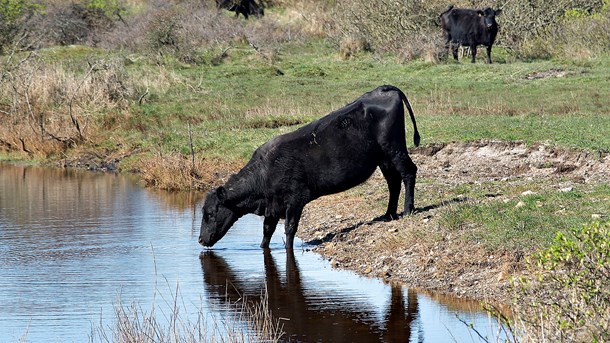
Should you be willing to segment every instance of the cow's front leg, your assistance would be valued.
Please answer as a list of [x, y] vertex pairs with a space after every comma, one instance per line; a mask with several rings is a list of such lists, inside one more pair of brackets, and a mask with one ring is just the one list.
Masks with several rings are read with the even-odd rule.
[[490, 44], [487, 48], [487, 63], [490, 64], [492, 63], [491, 59], [491, 55], [492, 45]]
[[268, 249], [269, 247], [270, 241], [272, 236], [276, 229], [277, 223], [278, 225], [279, 218], [275, 217], [265, 217], [264, 219], [263, 228], [263, 232], [264, 236], [262, 241], [260, 247], [264, 249]]
[[289, 205], [286, 211], [285, 232], [286, 237], [285, 248], [288, 250], [293, 249], [294, 238], [298, 228], [298, 226], [303, 209], [303, 205]]

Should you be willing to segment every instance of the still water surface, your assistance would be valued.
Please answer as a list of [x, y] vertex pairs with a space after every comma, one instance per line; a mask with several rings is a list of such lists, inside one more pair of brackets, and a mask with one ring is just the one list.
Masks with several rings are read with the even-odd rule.
[[[0, 342], [86, 342], [92, 339], [92, 328], [114, 326], [114, 308], [120, 300], [123, 305], [134, 303], [148, 311], [153, 304], [158, 308], [172, 301], [172, 294], [179, 293], [182, 319], [195, 321], [201, 312], [214, 318], [211, 322], [220, 323], [235, 309], [227, 305], [245, 296], [257, 300], [266, 288], [270, 309], [276, 319], [281, 317], [286, 340], [307, 342], [477, 342], [476, 334], [461, 321], [474, 324], [482, 334], [496, 337], [497, 324], [480, 311], [477, 303], [419, 293], [402, 286], [391, 286], [377, 280], [360, 277], [350, 272], [333, 269], [315, 253], [296, 249], [293, 255], [285, 253], [279, 227], [271, 245], [271, 251], [263, 252], [258, 246], [262, 237], [262, 220], [255, 216], [246, 216], [211, 250], [203, 249], [197, 242], [201, 200], [191, 195], [167, 193], [145, 189], [127, 177], [78, 171], [0, 164]], [[295, 248], [303, 246], [302, 241], [295, 241]]]

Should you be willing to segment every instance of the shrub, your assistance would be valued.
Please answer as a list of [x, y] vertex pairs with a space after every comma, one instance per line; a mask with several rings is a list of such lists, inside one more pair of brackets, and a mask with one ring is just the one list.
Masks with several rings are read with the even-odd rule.
[[24, 37], [27, 26], [27, 22], [34, 13], [42, 8], [41, 6], [27, 0], [0, 0], [0, 55], [3, 54], [6, 47], [14, 43], [15, 41]]
[[32, 53], [22, 60], [9, 59], [1, 65], [3, 71], [0, 86], [0, 139], [10, 145], [10, 150], [23, 151], [33, 155], [46, 157], [87, 140], [89, 136], [97, 131], [96, 115], [112, 111], [120, 111], [126, 107], [133, 92], [132, 82], [126, 74], [120, 61], [116, 60], [90, 60], [85, 63], [77, 63], [67, 66], [59, 62], [47, 62]]
[[[483, 8], [487, 7], [502, 8], [503, 12], [497, 19], [500, 26], [496, 46], [503, 46], [516, 52], [517, 56], [529, 57], [532, 47], [543, 45], [542, 51], [547, 54], [556, 54], [558, 49], [565, 49], [572, 50], [574, 46], [585, 47], [594, 52], [608, 48], [608, 33], [607, 14], [594, 18], [592, 14], [603, 12], [608, 5], [608, 0], [542, 0], [502, 2], [498, 1], [453, 1], [455, 7], [472, 8]], [[416, 58], [437, 59], [440, 54], [445, 55], [439, 16], [447, 7], [447, 1], [433, 0], [424, 2], [412, 0], [384, 0], [377, 2], [362, 0], [338, 0], [333, 15], [336, 19], [337, 28], [335, 36], [341, 41], [345, 37], [360, 37], [368, 42], [373, 50], [382, 53], [389, 52], [398, 54], [407, 60]], [[558, 40], [564, 43], [557, 49], [550, 49]]]
[[533, 331], [544, 332], [551, 341], [610, 341], [610, 222], [602, 223], [596, 222], [578, 229], [571, 230], [567, 233], [558, 233], [551, 247], [534, 255], [530, 266], [532, 273], [530, 277], [522, 279], [517, 288], [521, 291], [518, 299], [519, 307], [525, 307], [528, 313], [533, 313], [531, 321], [534, 327], [545, 328]]
[[89, 8], [77, 3], [73, 3], [66, 6], [63, 6], [52, 12], [53, 15], [50, 30], [52, 39], [55, 44], [63, 45], [84, 44], [95, 46], [99, 41], [99, 35], [103, 32], [108, 31], [114, 24], [111, 18], [107, 16], [102, 9], [94, 8]]
[[427, 37], [435, 37], [434, 31], [441, 31], [435, 26], [438, 22], [438, 15], [446, 8], [446, 4], [439, 1], [420, 2], [416, 1], [386, 0], [375, 2], [360, 0], [339, 0], [334, 10], [340, 38], [350, 39], [350, 37], [358, 37], [366, 41], [373, 50], [381, 53], [390, 52], [399, 53], [408, 46], [410, 51], [414, 48], [411, 43], [415, 41], [425, 42]]
[[534, 37], [523, 42], [520, 49], [521, 54], [526, 57], [540, 57], [547, 58], [553, 56], [565, 57], [573, 59], [581, 59], [594, 57], [610, 50], [610, 9], [603, 9], [599, 12], [590, 13], [580, 9], [572, 9], [567, 11], [557, 22], [544, 28]]

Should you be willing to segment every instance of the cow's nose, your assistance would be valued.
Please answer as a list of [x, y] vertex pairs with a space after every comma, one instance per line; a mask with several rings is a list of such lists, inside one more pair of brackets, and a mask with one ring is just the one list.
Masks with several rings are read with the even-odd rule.
[[203, 245], [203, 238], [200, 236], [198, 239], [199, 244]]

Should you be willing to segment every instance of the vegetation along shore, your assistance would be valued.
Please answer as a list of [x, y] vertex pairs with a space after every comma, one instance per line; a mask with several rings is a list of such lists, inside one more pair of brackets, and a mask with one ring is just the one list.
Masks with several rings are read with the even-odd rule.
[[295, 129], [349, 103], [362, 94], [386, 83], [405, 91], [413, 107], [422, 139], [420, 147], [408, 149], [418, 168], [414, 214], [388, 223], [371, 221], [385, 211], [388, 187], [378, 171], [364, 184], [343, 193], [321, 198], [307, 205], [297, 235], [337, 267], [427, 290], [460, 295], [510, 307], [514, 315], [512, 323], [524, 341], [610, 341], [610, 100], [610, 2], [573, 0], [527, 2], [485, 1], [454, 1], [453, 6], [502, 9], [495, 19], [499, 28], [493, 51], [493, 64], [487, 64], [485, 53], [479, 53], [473, 65], [467, 57], [456, 62], [447, 51], [439, 17], [450, 5], [442, 1], [383, 1], [383, 6], [363, 0], [261, 0], [265, 12], [245, 18], [207, 1], [84, 0], [77, 2], [63, 1], [7, 0], [0, 3], [0, 160], [138, 174], [145, 186], [177, 191], [206, 191], [222, 183], [245, 164], [255, 149], [270, 138]]

